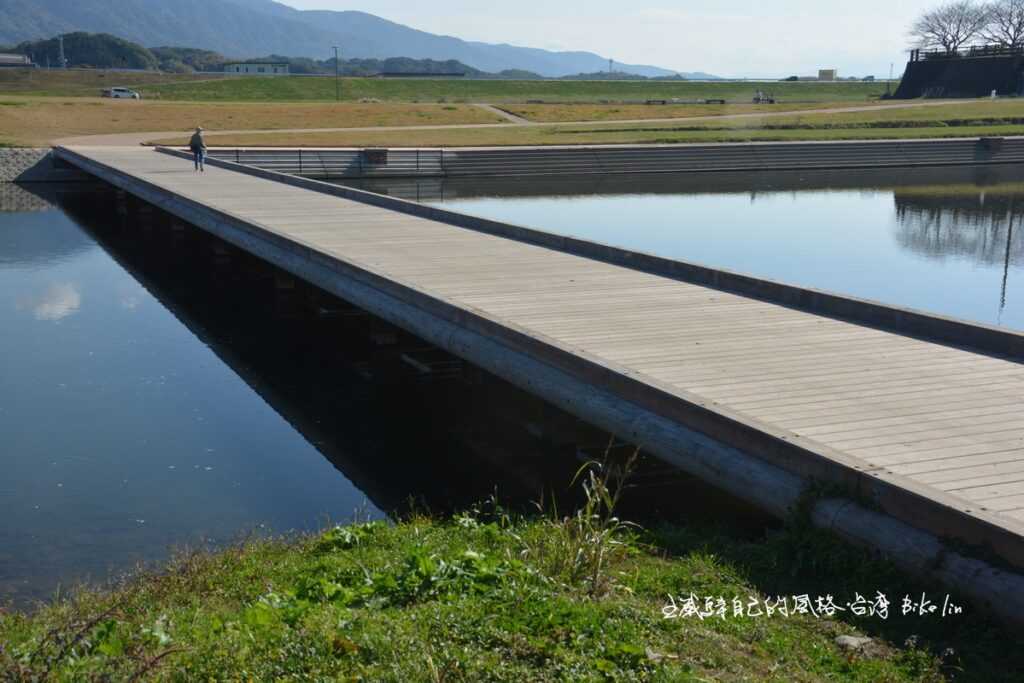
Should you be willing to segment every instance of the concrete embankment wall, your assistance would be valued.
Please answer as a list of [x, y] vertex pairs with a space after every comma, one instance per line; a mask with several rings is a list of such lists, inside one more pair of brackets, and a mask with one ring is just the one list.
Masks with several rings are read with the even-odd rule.
[[994, 90], [1000, 95], [1018, 95], [1022, 87], [1021, 75], [1024, 68], [1024, 59], [1019, 54], [1007, 56], [970, 58], [969, 57], [930, 59], [909, 62], [899, 87], [895, 94], [895, 99], [912, 99], [922, 97], [986, 97]]
[[0, 148], [0, 183], [21, 182], [67, 182], [86, 181], [91, 178], [77, 169], [56, 158], [50, 148], [16, 148]]
[[219, 148], [210, 150], [211, 157], [273, 171], [322, 180], [349, 178], [392, 177], [526, 176], [715, 171], [745, 171], [947, 166], [952, 165], [1024, 163], [1024, 138], [964, 139], [780, 143], [737, 143], [696, 145], [584, 146], [429, 149], [347, 149]]
[[53, 205], [49, 200], [14, 183], [0, 182], [0, 212], [21, 212], [42, 211], [50, 209]]

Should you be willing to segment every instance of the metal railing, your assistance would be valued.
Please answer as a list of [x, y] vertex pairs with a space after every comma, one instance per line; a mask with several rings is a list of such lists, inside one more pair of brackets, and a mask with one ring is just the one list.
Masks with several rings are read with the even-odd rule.
[[279, 149], [237, 148], [224, 150], [211, 149], [208, 153], [211, 157], [295, 175], [314, 177], [327, 180], [338, 178], [366, 177], [442, 175], [444, 170], [443, 153], [440, 149], [340, 149], [328, 150], [306, 149]]
[[910, 62], [945, 59], [994, 57], [1013, 56], [1024, 56], [1024, 45], [1000, 45], [993, 44], [970, 46], [953, 51], [939, 50], [927, 50], [915, 49], [910, 51]]
[[583, 146], [568, 148], [415, 149], [215, 149], [208, 152], [211, 157], [278, 172], [323, 180], [351, 178], [397, 178], [570, 175], [740, 170], [781, 170], [785, 169], [932, 166], [984, 163], [1024, 163], [1024, 138], [1008, 138], [999, 142], [975, 138], [916, 141], [847, 141], [828, 143], [781, 143], [616, 147]]

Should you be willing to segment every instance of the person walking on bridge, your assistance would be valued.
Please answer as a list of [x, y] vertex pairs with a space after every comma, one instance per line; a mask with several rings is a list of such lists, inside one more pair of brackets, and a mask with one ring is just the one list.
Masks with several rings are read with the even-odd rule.
[[194, 170], [200, 172], [205, 172], [205, 159], [207, 148], [203, 134], [203, 127], [197, 127], [195, 132], [190, 139], [189, 146], [194, 156]]

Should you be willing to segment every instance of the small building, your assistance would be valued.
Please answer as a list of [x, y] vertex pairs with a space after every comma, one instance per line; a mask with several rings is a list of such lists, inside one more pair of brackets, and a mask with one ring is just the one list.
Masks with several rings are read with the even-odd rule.
[[29, 56], [18, 54], [0, 53], [0, 67], [20, 67], [22, 68], [35, 66]]
[[818, 81], [835, 81], [838, 73], [836, 69], [820, 69], [818, 72]]
[[224, 64], [224, 73], [255, 75], [289, 75], [289, 64], [286, 62], [232, 62]]

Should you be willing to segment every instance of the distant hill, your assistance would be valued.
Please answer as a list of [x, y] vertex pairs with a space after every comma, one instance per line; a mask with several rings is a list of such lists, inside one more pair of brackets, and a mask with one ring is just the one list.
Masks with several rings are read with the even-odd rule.
[[[482, 43], [427, 33], [359, 11], [300, 11], [270, 0], [0, 0], [0, 44], [11, 44], [77, 31], [113, 34], [144, 45], [173, 45], [212, 51], [237, 59], [257, 54], [273, 54], [322, 59], [329, 57], [332, 44], [341, 46], [344, 58], [381, 59], [400, 56], [414, 59], [455, 60], [480, 71], [496, 73], [508, 70], [522, 70], [550, 77], [599, 72], [606, 68], [607, 58], [588, 52], [555, 52], [540, 49]], [[653, 66], [616, 63], [616, 70], [646, 77], [671, 76], [676, 72]]]
[[[70, 67], [150, 69], [181, 73], [209, 71], [221, 72], [229, 58], [214, 51], [168, 46], [148, 48], [112, 35], [77, 32], [64, 34], [64, 53]], [[461, 74], [471, 78], [505, 78], [510, 74], [492, 74], [475, 69], [455, 60], [412, 59], [402, 56], [384, 59], [340, 59], [340, 72], [347, 76], [368, 76], [381, 73], [402, 74]], [[23, 42], [15, 46], [0, 48], [0, 52], [13, 52], [30, 56], [36, 64], [58, 66], [60, 51], [58, 38]], [[270, 54], [262, 57], [249, 55], [245, 58], [254, 61], [288, 62], [293, 74], [333, 74], [335, 69], [333, 58], [324, 60]], [[542, 78], [530, 72], [516, 72], [514, 77], [529, 79]]]
[[[612, 72], [602, 71], [603, 72], [583, 73], [576, 74], [560, 77], [564, 80], [591, 80], [602, 81], [633, 80], [639, 78], [647, 78], [622, 71], [616, 71]], [[651, 80], [661, 80], [668, 81], [677, 80], [681, 81], [690, 80], [722, 80], [719, 77], [701, 72], [694, 72], [652, 77]]]
[[[157, 69], [159, 64], [157, 57], [149, 50], [140, 45], [109, 34], [95, 34], [80, 32], [72, 32], [63, 35], [63, 50], [69, 66], [76, 67], [120, 68], [129, 69]], [[60, 42], [56, 37], [44, 40], [24, 42], [5, 50], [27, 55], [37, 64], [60, 66]]]
[[[370, 76], [382, 73], [397, 74], [460, 74], [470, 78], [503, 78], [508, 76], [484, 72], [455, 60], [414, 59], [405, 57], [392, 57], [387, 59], [359, 58], [339, 60], [340, 73], [345, 76]], [[318, 60], [302, 57], [297, 58], [280, 55], [268, 55], [263, 57], [253, 57], [251, 61], [287, 62], [291, 74], [334, 74], [334, 59]], [[542, 78], [536, 74], [523, 72], [522, 78]]]

